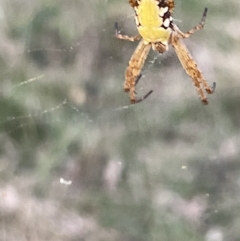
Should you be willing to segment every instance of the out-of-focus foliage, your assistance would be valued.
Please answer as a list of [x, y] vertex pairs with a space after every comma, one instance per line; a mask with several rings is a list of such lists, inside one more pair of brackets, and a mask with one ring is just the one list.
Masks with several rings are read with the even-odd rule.
[[[198, 1], [194, 0], [177, 0], [174, 15], [175, 21], [184, 32], [199, 23], [204, 7], [209, 9], [205, 28], [185, 41], [209, 83], [217, 82], [216, 92], [209, 97], [209, 106], [203, 106], [199, 99], [191, 81], [182, 68], [172, 49], [162, 56], [152, 52], [145, 65], [142, 78], [138, 86], [138, 94], [142, 95], [152, 88], [154, 93], [146, 100], [134, 106], [129, 105], [128, 95], [123, 92], [124, 71], [137, 44], [114, 39], [114, 22], [118, 21], [121, 30], [130, 35], [136, 35], [133, 12], [127, 1], [99, 0], [79, 1], [15, 0], [2, 0], [0, 4], [0, 51], [0, 131], [0, 240], [58, 240], [122, 241], [145, 240], [238, 241], [240, 237], [239, 224], [240, 196], [240, 130], [240, 67], [240, 33], [239, 2], [235, 0]], [[72, 181], [72, 185], [60, 184], [60, 178]]]

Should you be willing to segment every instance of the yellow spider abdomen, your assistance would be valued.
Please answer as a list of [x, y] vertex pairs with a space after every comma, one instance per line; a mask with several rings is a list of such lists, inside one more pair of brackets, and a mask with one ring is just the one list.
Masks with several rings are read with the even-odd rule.
[[[159, 1], [155, 0], [140, 0], [138, 6], [134, 7], [136, 14], [136, 22], [138, 29], [139, 33], [146, 42], [162, 42], [163, 44], [167, 44], [169, 38], [172, 30], [167, 26], [165, 28], [161, 26], [169, 25], [166, 21], [166, 23], [163, 22], [163, 18], [164, 14], [168, 11], [168, 7], [158, 7]], [[166, 20], [169, 22], [169, 19]]]

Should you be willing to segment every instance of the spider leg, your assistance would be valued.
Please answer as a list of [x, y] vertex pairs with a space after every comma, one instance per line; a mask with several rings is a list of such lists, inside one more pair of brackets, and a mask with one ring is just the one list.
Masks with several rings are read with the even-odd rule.
[[205, 21], [207, 14], [208, 9], [206, 8], [205, 8], [203, 13], [202, 18], [199, 24], [190, 30], [188, 32], [184, 33], [175, 25], [174, 24], [174, 29], [178, 34], [178, 35], [182, 37], [180, 38], [187, 38], [191, 36], [191, 35], [197, 31], [202, 29], [204, 27]]
[[144, 100], [154, 91], [152, 90], [150, 90], [146, 95], [141, 98], [136, 99], [135, 102], [136, 103], [142, 102]]
[[202, 82], [202, 84], [205, 90], [208, 94], [211, 94], [215, 91], [216, 87], [216, 82], [213, 82], [213, 86], [211, 87], [209, 86], [205, 80]]
[[[136, 103], [142, 102], [144, 100], [154, 91], [152, 90], [149, 91], [149, 92], [142, 97], [136, 99], [135, 102]], [[142, 74], [139, 74], [139, 75], [136, 80], [135, 83], [135, 87], [137, 85], [142, 76]], [[135, 90], [134, 92], [136, 94], [137, 94]]]
[[[202, 74], [198, 68], [196, 63], [194, 60], [186, 47], [181, 41], [179, 37], [176, 33], [173, 33], [171, 40], [171, 43], [182, 65], [186, 72], [192, 79], [199, 95], [201, 99], [204, 104], [208, 104], [208, 103], [207, 99], [203, 91], [204, 87], [205, 90], [208, 94], [212, 94], [216, 86], [216, 85], [215, 81], [212, 88], [210, 87], [202, 75]], [[202, 89], [201, 84], [203, 87], [203, 88]]]
[[147, 44], [142, 40], [137, 47], [132, 56], [129, 62], [129, 64], [126, 70], [125, 75], [124, 89], [126, 92], [130, 92], [130, 100], [132, 104], [136, 103], [136, 98], [135, 87], [139, 80], [141, 76], [141, 71], [142, 69], [148, 54], [151, 48], [151, 44]]
[[168, 7], [171, 14], [173, 13], [173, 10], [175, 5], [174, 0], [169, 0], [167, 4], [168, 4]]
[[139, 34], [133, 37], [131, 37], [127, 35], [122, 35], [119, 30], [117, 21], [115, 24], [115, 37], [122, 40], [127, 40], [133, 42], [137, 40], [140, 40], [141, 38], [141, 36]]
[[142, 74], [139, 74], [135, 82], [135, 87], [137, 85], [142, 76]]
[[216, 88], [216, 82], [213, 82], [212, 92], [213, 91], [214, 92]]
[[130, 5], [133, 7], [133, 8], [138, 6], [139, 4], [137, 0], [129, 0]]

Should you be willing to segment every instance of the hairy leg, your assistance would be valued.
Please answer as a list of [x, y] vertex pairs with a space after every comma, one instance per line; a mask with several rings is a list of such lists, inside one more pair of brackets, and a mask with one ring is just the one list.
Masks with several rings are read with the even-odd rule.
[[119, 30], [117, 21], [115, 24], [115, 37], [122, 40], [126, 40], [134, 42], [134, 41], [142, 39], [141, 38], [141, 36], [139, 34], [135, 36], [131, 37], [127, 35], [122, 35]]
[[203, 90], [201, 86], [202, 85], [206, 92], [210, 94], [214, 91], [216, 85], [214, 82], [213, 87], [213, 88], [210, 87], [204, 78], [202, 74], [198, 68], [196, 63], [192, 57], [190, 53], [186, 47], [181, 41], [178, 35], [177, 35], [173, 33], [171, 40], [171, 43], [182, 65], [186, 72], [192, 79], [199, 95], [201, 99], [204, 104], [208, 104], [208, 102]]
[[191, 36], [191, 35], [197, 31], [202, 29], [204, 27], [205, 21], [207, 14], [207, 8], [205, 8], [203, 13], [202, 18], [199, 24], [190, 30], [188, 32], [184, 33], [175, 25], [173, 26], [175, 31], [177, 32], [180, 37], [181, 35], [181, 38], [187, 38]]
[[[124, 90], [127, 92], [130, 92], [130, 97], [131, 103], [134, 103], [139, 102], [136, 98], [135, 88], [136, 82], [138, 82], [140, 74], [146, 59], [151, 48], [151, 44], [145, 44], [143, 40], [142, 40], [137, 47], [132, 56], [130, 60], [127, 68], [125, 74]], [[147, 95], [148, 96], [150, 93], [147, 94]]]

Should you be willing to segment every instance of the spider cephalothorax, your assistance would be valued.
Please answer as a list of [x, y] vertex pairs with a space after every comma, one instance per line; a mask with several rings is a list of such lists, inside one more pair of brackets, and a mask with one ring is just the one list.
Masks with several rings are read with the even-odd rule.
[[185, 45], [181, 41], [181, 39], [190, 37], [194, 32], [203, 28], [207, 12], [207, 9], [205, 8], [201, 22], [195, 27], [186, 33], [181, 32], [177, 26], [173, 22], [172, 15], [174, 7], [174, 0], [129, 0], [130, 5], [134, 8], [135, 14], [135, 20], [139, 34], [133, 37], [128, 37], [130, 36], [120, 34], [118, 30], [118, 26], [116, 23], [116, 37], [120, 39], [132, 41], [141, 40], [130, 60], [125, 73], [125, 79], [124, 88], [126, 92], [130, 92], [130, 97], [131, 103], [139, 102], [146, 98], [152, 91], [148, 92], [143, 98], [136, 99], [135, 86], [139, 79], [144, 63], [151, 48], [161, 53], [163, 53], [168, 50], [168, 45], [171, 44], [175, 50], [180, 61], [187, 74], [191, 77], [203, 103], [207, 104], [208, 102], [203, 89], [209, 94], [213, 93], [215, 86], [215, 82], [212, 89], [204, 79], [195, 62]]

